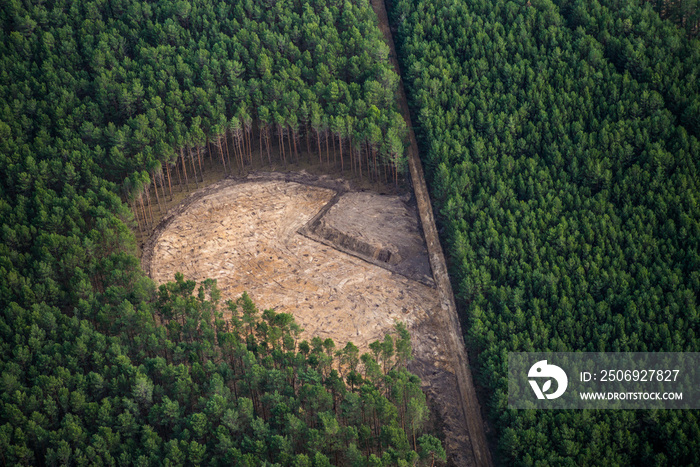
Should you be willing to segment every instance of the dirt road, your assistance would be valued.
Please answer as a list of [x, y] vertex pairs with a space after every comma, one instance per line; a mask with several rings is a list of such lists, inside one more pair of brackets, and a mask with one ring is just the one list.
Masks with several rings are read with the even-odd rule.
[[[427, 246], [434, 280], [438, 288], [443, 312], [437, 321], [442, 324], [439, 329], [443, 330], [442, 340], [449, 345], [448, 353], [457, 379], [460, 403], [466, 425], [466, 436], [471, 447], [471, 456], [465, 456], [458, 460], [452, 452], [452, 459], [462, 465], [467, 465], [460, 462], [469, 462], [469, 465], [487, 466], [493, 465], [485, 434], [485, 430], [465, 348], [453, 293], [447, 272], [447, 268], [435, 225], [431, 204], [424, 176], [402, 79], [399, 79], [399, 101], [402, 113], [407, 123], [411, 145], [409, 149], [409, 166], [420, 217]], [[397, 73], [401, 76], [392, 34], [389, 24], [385, 2], [381, 0], [372, 0], [371, 2], [379, 19], [379, 25], [391, 50], [392, 61]], [[453, 427], [447, 426], [446, 430], [460, 430], [462, 424], [455, 422]], [[460, 438], [459, 433], [454, 434]]]

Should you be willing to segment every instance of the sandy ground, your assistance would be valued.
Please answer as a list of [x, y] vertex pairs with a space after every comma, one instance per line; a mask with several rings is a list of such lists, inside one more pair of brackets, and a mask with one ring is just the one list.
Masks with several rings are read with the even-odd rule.
[[[187, 279], [201, 281], [207, 278], [216, 279], [224, 300], [237, 298], [245, 290], [260, 308], [292, 313], [305, 331], [302, 337], [331, 337], [339, 347], [350, 341], [366, 351], [370, 342], [381, 338], [392, 329], [395, 321], [403, 321], [411, 328], [426, 319], [428, 310], [439, 305], [435, 289], [301, 235], [297, 232], [335, 197], [336, 190], [281, 180], [263, 180], [227, 184], [191, 203], [161, 231], [154, 246], [150, 264], [151, 275], [159, 284], [171, 280], [176, 271], [182, 272]], [[410, 224], [410, 212], [400, 213], [400, 200], [394, 196], [381, 196], [372, 194], [372, 203], [351, 203], [354, 209], [364, 206], [366, 211], [358, 213], [365, 220], [366, 232], [376, 232], [373, 241], [386, 244], [386, 216], [380, 216], [382, 203], [393, 208], [389, 220], [400, 217], [406, 225]], [[343, 196], [357, 197], [358, 193], [346, 193], [330, 208], [349, 208]]]
[[371, 192], [353, 192], [344, 194], [328, 211], [319, 222], [318, 235], [326, 228], [338, 230], [354, 240], [370, 246], [373, 250], [372, 260], [379, 259], [382, 263], [377, 263], [409, 278], [420, 281], [434, 288], [428, 254], [418, 220], [418, 214], [415, 205], [407, 205], [406, 200], [395, 196], [387, 196]]

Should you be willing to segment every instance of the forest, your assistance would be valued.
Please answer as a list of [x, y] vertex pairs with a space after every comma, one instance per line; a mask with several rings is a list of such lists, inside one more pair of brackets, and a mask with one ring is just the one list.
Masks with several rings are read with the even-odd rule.
[[294, 162], [304, 157], [366, 177], [398, 180], [404, 169], [405, 123], [397, 111], [394, 96], [398, 78], [387, 59], [389, 49], [376, 26], [376, 17], [367, 1], [276, 2], [270, 7], [251, 1], [152, 2], [129, 0], [86, 2], [61, 1], [32, 4], [11, 0], [2, 6], [3, 41], [1, 82], [3, 151], [25, 186], [41, 175], [38, 161], [51, 159], [57, 152], [66, 152], [64, 165], [74, 172], [70, 180], [92, 174], [118, 184], [141, 230], [151, 229], [150, 198], [171, 195], [174, 183], [198, 187], [202, 177], [202, 158], [216, 160], [225, 173], [239, 172], [255, 163]]
[[388, 52], [368, 1], [273, 2], [233, 1], [54, 0], [39, 2], [12, 0], [0, 4], [0, 307], [0, 465], [373, 465], [435, 465], [447, 457], [439, 439], [428, 432], [430, 416], [419, 379], [405, 369], [411, 354], [410, 338], [402, 324], [363, 354], [352, 344], [336, 349], [332, 339], [299, 339], [300, 330], [290, 315], [258, 309], [246, 295], [234, 302], [221, 303], [215, 280], [197, 284], [176, 273], [174, 281], [159, 287], [141, 271], [134, 232], [148, 233], [153, 227], [152, 209], [177, 190], [198, 188], [205, 168], [231, 175], [261, 165], [294, 163], [301, 158], [373, 180], [398, 180], [403, 173], [405, 126], [393, 98], [398, 78], [387, 61]]
[[[198, 188], [205, 168], [236, 174], [253, 167], [306, 161], [374, 180], [398, 181], [404, 170], [406, 128], [394, 101], [398, 81], [368, 0], [270, 1], [10, 0], [0, 3], [0, 458], [1, 464], [194, 465], [201, 464], [366, 465], [431, 465], [446, 459], [439, 439], [427, 432], [428, 410], [417, 378], [406, 371], [411, 342], [402, 326], [362, 356], [352, 344], [337, 350], [331, 340], [301, 340], [291, 316], [257, 308], [248, 297], [221, 305], [215, 282], [194, 283], [181, 276], [158, 288], [140, 269], [134, 232], [153, 229], [152, 208], [176, 190]], [[700, 291], [700, 214], [698, 205], [700, 113], [697, 1], [581, 0], [395, 0], [390, 3], [399, 54], [423, 158], [478, 383], [484, 390], [497, 463], [523, 465], [693, 465], [700, 464], [700, 426], [697, 411], [516, 411], [507, 409], [507, 351], [700, 351], [697, 302]]]
[[700, 465], [700, 428], [698, 411], [554, 411], [514, 410], [507, 408], [507, 355], [509, 351], [699, 351], [700, 235], [698, 118], [700, 43], [686, 31], [659, 17], [650, 4], [623, 0], [607, 1], [395, 0], [391, 11], [399, 56], [438, 221], [441, 230], [477, 382], [484, 390], [498, 463], [520, 465]]
[[700, 33], [700, 3], [696, 0], [640, 0], [643, 2], [650, 3], [662, 19], [666, 19], [672, 22], [679, 27], [684, 28], [690, 36], [697, 37]]
[[[410, 337], [404, 325], [396, 324], [396, 332], [371, 345], [372, 352], [361, 355], [352, 342], [337, 350], [332, 339], [298, 340], [300, 329], [291, 315], [258, 309], [246, 294], [225, 306], [231, 317], [224, 320], [215, 281], [208, 280], [198, 286], [177, 273], [174, 282], [159, 286], [155, 301], [135, 307], [127, 299], [96, 317], [97, 330], [89, 318], [68, 315], [46, 305], [27, 310], [12, 305], [0, 322], [4, 342], [14, 342], [13, 360], [4, 362], [2, 403], [4, 424], [0, 426], [0, 445], [3, 464], [82, 465], [261, 465], [267, 462], [277, 465], [316, 466], [343, 465], [405, 465], [445, 460], [445, 452], [438, 439], [423, 431], [429, 413], [419, 379], [405, 370], [411, 355]], [[26, 333], [12, 333], [11, 324], [21, 321]]]

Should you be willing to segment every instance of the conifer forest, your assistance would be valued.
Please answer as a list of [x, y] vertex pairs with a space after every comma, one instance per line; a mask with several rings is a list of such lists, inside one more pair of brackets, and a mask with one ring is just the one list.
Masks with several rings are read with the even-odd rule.
[[697, 465], [700, 461], [700, 429], [697, 411], [513, 410], [507, 409], [507, 351], [657, 352], [697, 352], [700, 348], [700, 325], [697, 306], [700, 289], [700, 207], [698, 203], [700, 155], [698, 139], [700, 42], [685, 30], [659, 17], [652, 4], [626, 0], [562, 1], [397, 1], [392, 11], [407, 92], [417, 124], [424, 165], [450, 265], [450, 270], [477, 381], [488, 393], [483, 402], [496, 432], [495, 451], [501, 464], [524, 465]]
[[[247, 294], [224, 300], [215, 279], [197, 281], [176, 270], [168, 283], [156, 283], [141, 267], [143, 246], [169, 211], [187, 196], [223, 177], [235, 178], [262, 171], [313, 172], [410, 199], [415, 183], [408, 169], [414, 133], [452, 286], [494, 465], [644, 465], [665, 466], [700, 465], [700, 415], [697, 410], [516, 410], [508, 408], [508, 352], [700, 352], [700, 10], [697, 0], [38, 0], [3, 0], [0, 9], [0, 465], [139, 465], [430, 466], [456, 463], [446, 448], [445, 428], [421, 378], [412, 371], [416, 348], [409, 326], [400, 321], [367, 348], [304, 333], [292, 314], [264, 308]], [[385, 39], [375, 8], [386, 5], [397, 56]], [[413, 127], [402, 114], [400, 85], [404, 86]], [[334, 313], [317, 302], [318, 313]]]

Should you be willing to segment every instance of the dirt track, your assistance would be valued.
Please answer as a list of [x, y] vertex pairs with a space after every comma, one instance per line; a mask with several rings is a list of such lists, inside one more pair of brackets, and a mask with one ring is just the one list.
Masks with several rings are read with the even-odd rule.
[[[456, 396], [463, 419], [457, 414], [455, 419], [445, 421], [446, 436], [464, 440], [465, 435], [468, 440], [469, 453], [449, 452], [452, 461], [458, 465], [468, 465], [489, 466], [493, 464], [485, 434], [485, 427], [476, 393], [464, 344], [461, 329], [443, 252], [439, 240], [434, 220], [431, 203], [426, 185], [403, 83], [400, 78], [398, 98], [402, 113], [407, 123], [411, 145], [408, 149], [409, 155], [409, 167], [425, 239], [430, 257], [430, 263], [441, 301], [441, 313], [433, 317], [441, 333], [440, 340], [446, 344], [450, 361], [448, 367], [455, 372], [457, 385]], [[389, 24], [385, 0], [370, 0], [379, 20], [379, 25], [391, 50], [391, 59], [397, 73], [401, 75], [391, 28]], [[438, 407], [445, 407], [451, 403], [447, 394], [427, 387], [428, 393], [432, 392]], [[455, 431], [450, 435], [451, 430]]]

